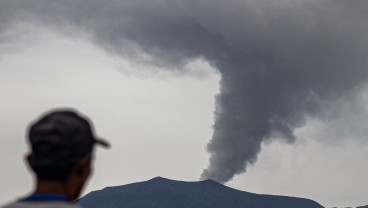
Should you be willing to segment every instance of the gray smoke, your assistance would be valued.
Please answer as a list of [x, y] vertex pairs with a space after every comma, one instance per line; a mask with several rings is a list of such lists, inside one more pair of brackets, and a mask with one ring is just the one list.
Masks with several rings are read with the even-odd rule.
[[184, 0], [106, 0], [102, 1], [96, 0], [1, 0], [0, 5], [0, 33], [15, 22], [29, 21], [59, 30], [70, 29], [87, 32], [96, 44], [112, 53], [139, 59], [140, 51], [149, 54], [154, 58], [152, 64], [179, 69], [190, 60], [202, 57], [221, 73], [220, 92], [216, 98], [215, 122], [213, 136], [207, 148], [211, 156], [208, 168], [203, 171], [202, 179], [210, 178], [222, 182], [227, 182], [237, 174], [245, 172], [248, 165], [255, 162], [260, 151], [262, 143], [275, 137], [282, 138], [291, 143], [296, 139], [293, 133], [295, 128], [303, 126], [307, 117], [321, 117], [326, 103], [344, 99], [353, 99], [368, 80], [368, 25], [367, 20], [368, 2], [361, 0], [348, 1], [332, 0], [276, 0], [272, 1], [262, 0]]

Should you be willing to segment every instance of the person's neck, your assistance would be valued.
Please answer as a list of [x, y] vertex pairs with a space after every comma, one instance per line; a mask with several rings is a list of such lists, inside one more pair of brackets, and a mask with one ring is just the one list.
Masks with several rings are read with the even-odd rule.
[[72, 200], [72, 196], [71, 196], [70, 192], [66, 186], [62, 181], [52, 180], [38, 180], [36, 186], [36, 190], [35, 188], [34, 194], [56, 194], [65, 196], [68, 200]]

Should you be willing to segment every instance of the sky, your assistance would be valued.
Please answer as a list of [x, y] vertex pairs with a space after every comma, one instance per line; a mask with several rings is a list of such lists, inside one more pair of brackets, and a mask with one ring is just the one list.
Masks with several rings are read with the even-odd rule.
[[241, 190], [257, 193], [303, 197], [313, 199], [327, 207], [368, 205], [365, 177], [368, 173], [368, 132], [366, 125], [368, 118], [368, 95], [367, 44], [366, 1], [319, 1], [285, 0], [271, 1], [193, 1], [138, 0], [132, 1], [119, 1], [107, 0], [103, 4], [98, 1], [39, 1], [1, 0], [0, 5], [0, 75], [1, 117], [0, 138], [3, 149], [0, 160], [3, 170], [1, 174], [1, 204], [32, 191], [32, 179], [23, 161], [27, 150], [25, 135], [28, 123], [47, 110], [58, 107], [74, 107], [94, 120], [97, 133], [112, 143], [112, 150], [97, 150], [95, 172], [84, 193], [101, 188], [146, 180], [160, 175], [171, 179], [195, 181], [209, 178]]

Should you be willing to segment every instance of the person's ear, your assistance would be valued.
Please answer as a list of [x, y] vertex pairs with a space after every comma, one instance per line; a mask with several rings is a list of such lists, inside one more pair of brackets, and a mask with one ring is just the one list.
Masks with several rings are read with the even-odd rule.
[[28, 154], [26, 154], [24, 158], [26, 164], [29, 169], [34, 170], [34, 167], [32, 158], [32, 154], [30, 153]]
[[69, 195], [70, 200], [74, 200], [78, 198], [81, 192], [81, 191], [85, 185], [87, 180], [88, 179], [91, 172], [91, 162], [92, 158], [91, 154], [87, 154], [80, 159], [78, 161], [74, 166], [71, 172], [66, 180], [65, 185], [67, 188]]
[[87, 155], [81, 158], [78, 163], [76, 167], [75, 172], [76, 176], [80, 178], [88, 178], [89, 175], [91, 171], [91, 161], [92, 157], [91, 154], [87, 154]]

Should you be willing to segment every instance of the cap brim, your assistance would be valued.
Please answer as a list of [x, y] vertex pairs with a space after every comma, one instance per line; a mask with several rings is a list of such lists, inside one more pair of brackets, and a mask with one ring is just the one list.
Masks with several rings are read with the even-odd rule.
[[103, 146], [101, 147], [109, 148], [111, 146], [110, 143], [109, 144], [106, 140], [99, 138], [95, 138], [94, 142], [97, 144]]

